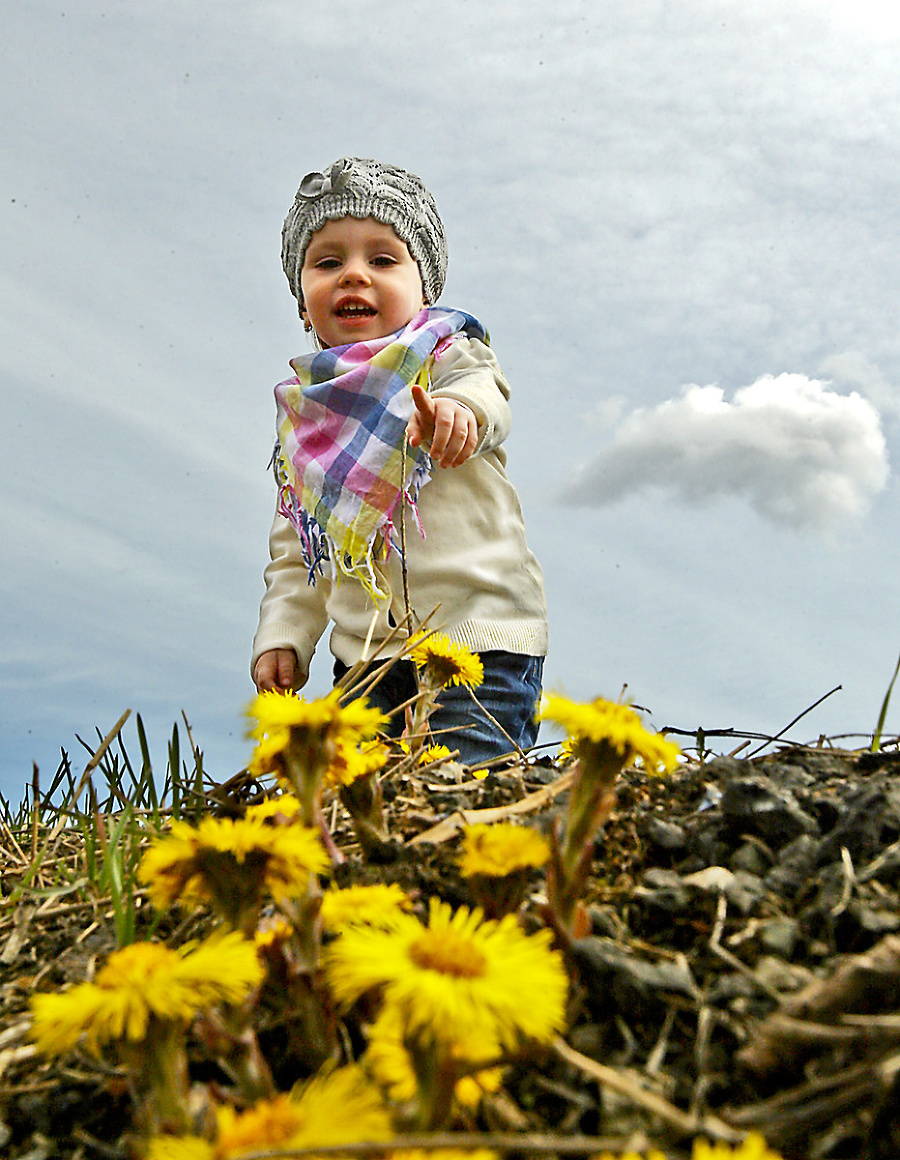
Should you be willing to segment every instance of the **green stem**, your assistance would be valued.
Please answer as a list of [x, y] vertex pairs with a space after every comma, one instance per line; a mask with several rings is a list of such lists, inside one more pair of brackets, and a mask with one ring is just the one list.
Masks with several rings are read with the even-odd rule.
[[180, 1022], [159, 1019], [152, 1015], [149, 1020], [146, 1035], [143, 1041], [122, 1043], [120, 1049], [123, 1059], [132, 1071], [135, 1085], [136, 1119], [139, 1130], [145, 1137], [166, 1132], [179, 1133], [189, 1131], [188, 1099], [189, 1081], [184, 1029]]
[[885, 720], [894, 686], [900, 672], [900, 657], [898, 658], [897, 664], [883, 701], [876, 728], [871, 745], [871, 752], [876, 752], [880, 751], [881, 739]]
[[383, 862], [396, 856], [396, 845], [392, 842], [385, 825], [381, 784], [375, 772], [359, 776], [351, 783], [340, 787], [339, 796], [349, 814], [364, 857], [370, 862]]

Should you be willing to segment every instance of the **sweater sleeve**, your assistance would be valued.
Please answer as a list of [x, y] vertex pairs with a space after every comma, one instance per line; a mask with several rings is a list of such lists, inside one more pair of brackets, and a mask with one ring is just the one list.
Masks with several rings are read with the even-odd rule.
[[498, 448], [508, 436], [511, 423], [511, 414], [509, 405], [510, 389], [491, 348], [477, 339], [460, 338], [454, 341], [435, 363], [432, 373], [431, 395], [453, 398], [467, 405], [475, 414], [478, 424], [478, 441], [475, 454]]
[[269, 536], [270, 561], [264, 572], [266, 588], [260, 607], [259, 622], [253, 643], [251, 662], [251, 677], [260, 656], [269, 650], [281, 648], [293, 649], [298, 659], [299, 669], [295, 685], [301, 688], [308, 678], [310, 663], [317, 644], [328, 624], [326, 605], [331, 585], [331, 576], [317, 576], [315, 585], [308, 584], [308, 567], [303, 558], [299, 539], [294, 529], [284, 517], [276, 514]]

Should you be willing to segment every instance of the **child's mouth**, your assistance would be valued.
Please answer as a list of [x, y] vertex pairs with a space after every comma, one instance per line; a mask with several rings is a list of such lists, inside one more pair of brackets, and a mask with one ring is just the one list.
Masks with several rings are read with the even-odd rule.
[[337, 308], [336, 312], [337, 316], [343, 319], [359, 319], [374, 316], [377, 312], [374, 307], [364, 303], [347, 303]]

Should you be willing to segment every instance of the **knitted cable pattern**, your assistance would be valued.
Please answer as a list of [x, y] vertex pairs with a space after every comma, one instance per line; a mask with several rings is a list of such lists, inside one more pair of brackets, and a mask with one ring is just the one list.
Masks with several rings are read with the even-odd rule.
[[301, 272], [306, 251], [313, 234], [329, 220], [351, 217], [362, 219], [369, 217], [392, 227], [408, 248], [420, 271], [426, 301], [433, 305], [441, 294], [445, 280], [448, 257], [445, 234], [435, 201], [420, 179], [406, 170], [370, 159], [344, 157], [334, 162], [326, 171], [309, 173], [303, 179], [284, 223], [282, 234], [282, 264], [292, 292], [302, 310]]

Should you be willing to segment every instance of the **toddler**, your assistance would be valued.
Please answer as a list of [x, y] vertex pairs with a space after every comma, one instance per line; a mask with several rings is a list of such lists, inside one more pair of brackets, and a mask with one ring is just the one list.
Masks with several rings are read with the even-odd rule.
[[[445, 689], [429, 722], [436, 740], [459, 752], [461, 762], [472, 765], [535, 744], [534, 718], [547, 642], [546, 607], [540, 566], [527, 546], [519, 499], [505, 472], [504, 440], [510, 427], [509, 389], [479, 321], [464, 312], [436, 306], [448, 264], [444, 230], [433, 198], [415, 174], [370, 159], [342, 158], [324, 172], [305, 176], [283, 227], [282, 264], [316, 352], [291, 360], [294, 376], [277, 387], [278, 437], [273, 460], [280, 490], [250, 671], [258, 689], [299, 689], [308, 678], [311, 656], [330, 621], [335, 680], [386, 642], [377, 662], [401, 650], [410, 632], [437, 608], [428, 624], [481, 656], [485, 682], [473, 690], [485, 713], [463, 686]], [[387, 713], [416, 695], [416, 675], [412, 662], [401, 659], [369, 694], [370, 701]], [[415, 518], [403, 527], [405, 503]], [[399, 734], [403, 714], [395, 714], [392, 725]]]

